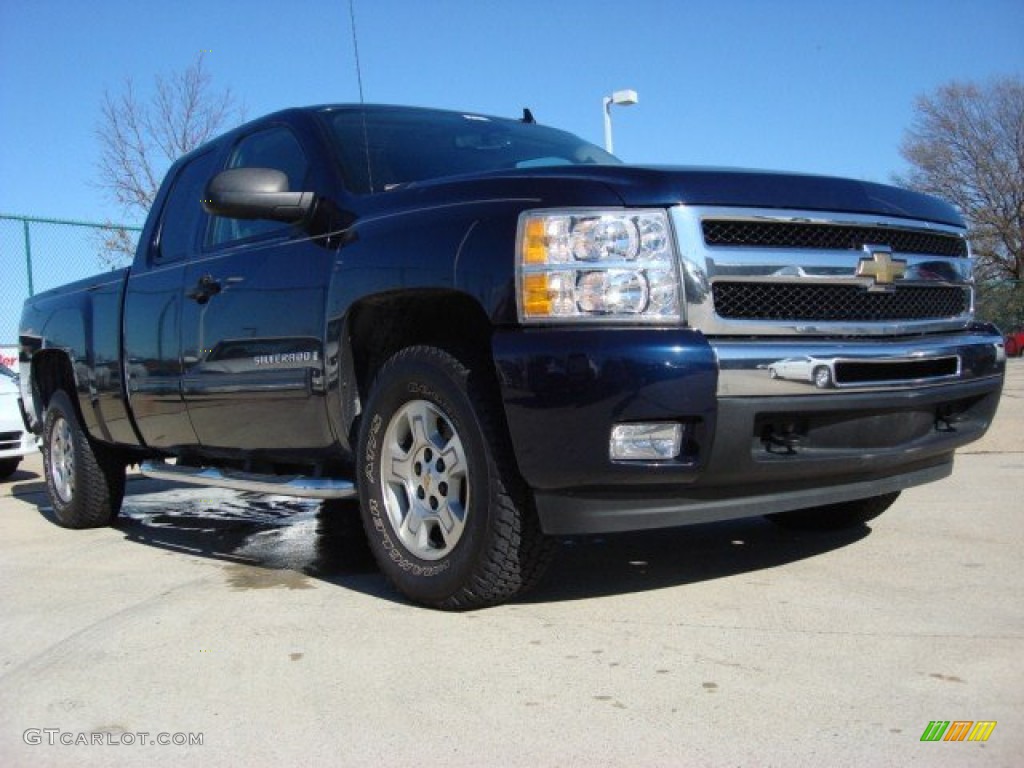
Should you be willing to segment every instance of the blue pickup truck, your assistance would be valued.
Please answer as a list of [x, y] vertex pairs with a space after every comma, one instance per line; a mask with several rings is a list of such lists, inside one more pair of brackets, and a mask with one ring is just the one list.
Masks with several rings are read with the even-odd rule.
[[336, 105], [283, 110], [231, 131], [175, 162], [160, 189], [131, 266], [34, 296], [25, 304], [20, 331], [21, 400], [26, 424], [42, 438], [46, 479], [56, 518], [68, 528], [109, 525], [118, 515], [131, 463], [152, 477], [324, 499], [358, 498], [366, 536], [383, 572], [410, 600], [447, 610], [492, 604], [518, 596], [540, 578], [557, 535], [646, 529], [757, 515], [803, 529], [861, 525], [890, 506], [901, 490], [950, 475], [955, 449], [983, 435], [995, 413], [1004, 377], [1005, 350], [996, 329], [973, 321], [972, 261], [962, 219], [947, 203], [906, 190], [854, 180], [742, 170], [630, 166], [571, 134], [523, 120], [402, 107]]

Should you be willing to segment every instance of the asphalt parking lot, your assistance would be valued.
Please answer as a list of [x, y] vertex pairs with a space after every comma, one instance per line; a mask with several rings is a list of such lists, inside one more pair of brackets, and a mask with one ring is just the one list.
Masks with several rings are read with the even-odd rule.
[[[366, 557], [344, 516], [327, 516], [315, 502], [182, 487], [133, 477], [118, 528], [66, 531], [52, 522], [36, 456], [0, 488], [0, 766], [206, 765], [627, 766], [1018, 766], [1024, 753], [1024, 569], [1021, 562], [1024, 521], [1024, 359], [1010, 360], [1007, 388], [990, 436], [960, 454], [953, 478], [910, 491], [871, 526], [842, 534], [794, 534], [757, 519], [650, 533], [568, 540], [541, 588], [518, 603], [460, 615], [415, 608], [395, 596]], [[921, 742], [922, 732], [933, 721], [997, 721], [987, 742]]]

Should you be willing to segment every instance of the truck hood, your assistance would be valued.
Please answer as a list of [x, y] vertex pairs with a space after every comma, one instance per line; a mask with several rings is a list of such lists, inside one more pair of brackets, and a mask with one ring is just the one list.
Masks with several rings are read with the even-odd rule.
[[953, 207], [940, 199], [892, 186], [844, 178], [754, 170], [690, 167], [623, 166], [609, 165], [596, 166], [574, 165], [489, 173], [482, 176], [569, 182], [600, 183], [609, 187], [627, 206], [663, 206], [679, 204], [715, 206], [815, 210], [906, 218], [962, 227], [964, 221]]

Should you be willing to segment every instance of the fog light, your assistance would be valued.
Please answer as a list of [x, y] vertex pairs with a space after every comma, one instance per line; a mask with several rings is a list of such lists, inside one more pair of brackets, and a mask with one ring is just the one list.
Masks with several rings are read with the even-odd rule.
[[675, 458], [680, 452], [683, 431], [682, 424], [650, 423], [646, 424], [619, 424], [612, 429], [609, 447], [611, 460], [669, 460]]

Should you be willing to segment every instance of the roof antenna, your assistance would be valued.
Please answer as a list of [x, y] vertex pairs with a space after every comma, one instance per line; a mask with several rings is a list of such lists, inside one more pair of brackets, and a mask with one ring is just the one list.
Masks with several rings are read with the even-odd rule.
[[526, 124], [536, 124], [536, 121], [530, 109], [525, 107], [523, 110], [523, 115], [520, 121]]
[[354, 6], [354, 0], [349, 0], [349, 7], [358, 86], [362, 123], [369, 192], [374, 191], [370, 153], [368, 139], [368, 132], [365, 107], [365, 103], [361, 71]]

